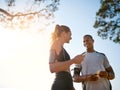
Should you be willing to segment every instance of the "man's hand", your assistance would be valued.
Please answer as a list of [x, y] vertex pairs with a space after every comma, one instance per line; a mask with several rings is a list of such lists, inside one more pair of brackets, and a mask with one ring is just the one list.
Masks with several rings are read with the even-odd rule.
[[99, 71], [98, 73], [99, 77], [104, 78], [108, 78], [108, 73], [105, 71]]

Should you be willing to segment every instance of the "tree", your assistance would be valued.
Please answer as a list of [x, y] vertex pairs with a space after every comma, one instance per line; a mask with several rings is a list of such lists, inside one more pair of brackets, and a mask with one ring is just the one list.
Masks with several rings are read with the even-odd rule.
[[6, 28], [17, 29], [22, 29], [20, 30], [24, 29], [25, 30], [33, 27], [34, 29], [41, 30], [47, 26], [48, 25], [54, 22], [53, 17], [54, 19], [54, 12], [59, 9], [58, 8], [59, 2], [61, 0], [1, 0], [0, 7], [0, 25], [1, 25]]
[[111, 40], [115, 43], [119, 43], [120, 45], [120, 0], [101, 0], [101, 6], [97, 13], [96, 14], [96, 20], [94, 26], [96, 28], [98, 28], [98, 32], [97, 30], [98, 36], [99, 36], [103, 38], [103, 39], [107, 39]]

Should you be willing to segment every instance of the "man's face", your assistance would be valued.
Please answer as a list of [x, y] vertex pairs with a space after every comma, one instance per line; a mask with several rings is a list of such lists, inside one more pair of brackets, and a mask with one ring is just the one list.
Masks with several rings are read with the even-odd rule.
[[83, 43], [86, 48], [92, 48], [93, 46], [94, 41], [91, 37], [87, 36], [86, 35], [83, 39]]

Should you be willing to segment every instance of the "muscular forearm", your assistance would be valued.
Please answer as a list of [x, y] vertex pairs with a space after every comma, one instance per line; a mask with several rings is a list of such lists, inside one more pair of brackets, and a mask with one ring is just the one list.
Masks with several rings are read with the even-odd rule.
[[109, 68], [106, 68], [107, 73], [108, 71], [108, 77], [106, 77], [110, 80], [114, 79], [115, 77], [114, 71], [113, 71], [112, 67], [107, 67]]
[[78, 82], [91, 81], [97, 81], [98, 79], [98, 75], [96, 74], [89, 74], [91, 75], [78, 76], [74, 76], [74, 82]]
[[115, 78], [115, 75], [113, 73], [109, 72], [108, 75], [108, 79], [111, 80]]
[[75, 82], [83, 82], [88, 80], [90, 76], [91, 75], [78, 76], [80, 75], [74, 75], [73, 80]]

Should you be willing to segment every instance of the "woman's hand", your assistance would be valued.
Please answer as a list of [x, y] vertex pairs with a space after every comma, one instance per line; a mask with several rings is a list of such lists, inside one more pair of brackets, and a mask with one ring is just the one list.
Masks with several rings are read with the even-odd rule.
[[74, 57], [73, 60], [75, 64], [80, 64], [83, 60], [84, 56], [82, 55], [78, 55]]

